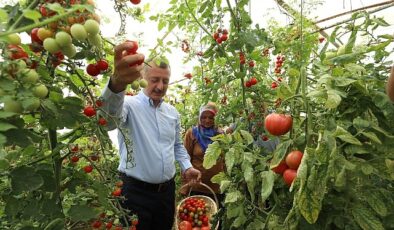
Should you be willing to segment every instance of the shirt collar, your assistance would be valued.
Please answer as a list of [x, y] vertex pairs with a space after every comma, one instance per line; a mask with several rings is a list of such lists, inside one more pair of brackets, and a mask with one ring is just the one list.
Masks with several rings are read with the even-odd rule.
[[[142, 102], [147, 104], [153, 107], [155, 107], [155, 106], [152, 99], [145, 94], [143, 88], [139, 93], [138, 95], [139, 97], [142, 101]], [[162, 99], [161, 98], [159, 105], [156, 107], [159, 108], [164, 100]]]

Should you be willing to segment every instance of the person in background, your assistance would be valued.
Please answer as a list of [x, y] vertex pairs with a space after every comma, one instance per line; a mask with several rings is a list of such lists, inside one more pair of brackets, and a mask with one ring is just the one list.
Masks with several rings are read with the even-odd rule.
[[394, 65], [391, 69], [390, 75], [388, 79], [388, 81], [386, 85], [386, 92], [391, 101], [394, 102]]
[[[219, 158], [218, 162], [211, 169], [205, 169], [203, 166], [204, 156], [209, 145], [213, 142], [211, 138], [219, 134], [223, 133], [215, 124], [215, 115], [217, 114], [218, 110], [215, 104], [210, 102], [205, 105], [201, 106], [199, 112], [198, 125], [192, 127], [187, 130], [184, 139], [184, 145], [187, 151], [190, 156], [193, 167], [201, 171], [201, 182], [209, 186], [214, 192], [219, 201], [219, 208], [220, 204], [223, 199], [223, 194], [220, 194], [219, 184], [213, 183], [211, 182], [211, 178], [215, 175], [223, 171], [225, 166], [223, 158]], [[203, 195], [208, 196], [214, 199], [212, 192], [204, 186], [198, 184], [186, 185], [187, 181], [183, 180], [183, 186], [181, 190], [181, 194], [186, 195], [192, 187], [191, 195]]]
[[[141, 54], [127, 54], [127, 50], [135, 48], [133, 42], [125, 42], [115, 47], [114, 66], [114, 72], [108, 83], [103, 90], [102, 97], [104, 104], [102, 108], [110, 117], [106, 120], [110, 121], [107, 126], [109, 130], [118, 128], [114, 121], [118, 121], [119, 125], [125, 132], [128, 137], [124, 137], [119, 131], [118, 140], [120, 156], [118, 170], [123, 183], [122, 194], [125, 198], [121, 203], [122, 207], [138, 215], [138, 221], [137, 230], [171, 230], [174, 222], [175, 206], [175, 184], [174, 177], [176, 172], [175, 161], [178, 162], [185, 178], [189, 181], [196, 182], [200, 181], [201, 173], [192, 166], [189, 155], [183, 145], [180, 135], [180, 115], [173, 106], [163, 101], [170, 79], [170, 68], [168, 64], [159, 60], [153, 60], [144, 65], [135, 63], [143, 63], [145, 57]], [[143, 77], [148, 83], [147, 87], [134, 96], [125, 97], [125, 90], [127, 85]], [[131, 154], [126, 147], [126, 141], [132, 141]], [[130, 153], [134, 159], [134, 163], [130, 161]]]

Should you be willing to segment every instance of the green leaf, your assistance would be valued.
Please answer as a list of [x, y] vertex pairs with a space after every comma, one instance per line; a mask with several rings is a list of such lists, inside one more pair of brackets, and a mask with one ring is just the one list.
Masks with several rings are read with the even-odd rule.
[[247, 145], [248, 143], [248, 145], [254, 142], [253, 136], [248, 132], [244, 130], [240, 130], [240, 132], [243, 138], [246, 142]]
[[362, 145], [361, 142], [350, 133], [341, 127], [339, 126], [337, 126], [337, 128], [333, 135], [335, 135], [333, 136], [341, 139], [341, 140], [346, 142], [349, 143], [356, 145]]
[[337, 93], [337, 92], [332, 90], [328, 90], [327, 93], [327, 100], [325, 106], [329, 109], [333, 109], [337, 107], [341, 102], [341, 98]]
[[89, 221], [89, 220], [97, 217], [100, 212], [97, 210], [93, 208], [86, 205], [73, 205], [68, 212], [68, 214], [70, 217], [72, 221]]
[[23, 16], [34, 21], [34, 22], [38, 22], [38, 21], [42, 16], [39, 12], [35, 10], [25, 9], [23, 12]]
[[271, 162], [271, 169], [279, 165], [279, 164], [282, 160], [286, 154], [288, 149], [293, 142], [292, 140], [288, 140], [280, 143], [279, 144], [273, 154], [273, 158]]
[[262, 183], [261, 193], [260, 193], [262, 201], [263, 202], [271, 195], [273, 188], [275, 179], [275, 175], [273, 171], [269, 170], [271, 171], [263, 171], [261, 174]]
[[381, 222], [380, 221], [372, 212], [372, 211], [360, 204], [359, 204], [354, 207], [352, 207], [351, 212], [352, 215], [357, 224], [364, 230], [372, 230], [370, 229], [377, 230], [383, 230], [385, 229]]
[[390, 39], [389, 41], [386, 41], [377, 45], [368, 46], [370, 47], [368, 49], [367, 52], [382, 50], [391, 43]]
[[361, 133], [372, 141], [378, 144], [382, 144], [382, 143], [376, 134], [372, 132], [361, 132]]
[[[54, 3], [50, 4], [47, 4], [48, 9], [52, 11], [54, 11], [60, 14], [64, 13], [65, 11], [65, 9], [58, 3]], [[87, 7], [82, 7], [85, 8], [87, 9]]]
[[216, 164], [217, 160], [221, 154], [221, 150], [220, 146], [218, 142], [213, 142], [212, 144], [208, 145], [204, 158], [203, 165], [204, 168], [208, 169], [212, 167]]
[[11, 175], [11, 185], [13, 193], [18, 194], [25, 192], [33, 191], [39, 189], [44, 183], [43, 179], [40, 175], [35, 172], [34, 168], [26, 166], [22, 166], [20, 167], [15, 169], [10, 173]]
[[244, 176], [247, 186], [250, 195], [251, 201], [252, 202], [254, 202], [255, 194], [254, 195], [255, 191], [254, 193], [255, 184], [253, 168], [251, 167], [247, 167], [243, 170], [244, 172]]
[[235, 163], [236, 159], [235, 151], [237, 151], [232, 147], [227, 151], [229, 152], [225, 153], [225, 163], [228, 174], [231, 174], [232, 169]]
[[221, 172], [215, 175], [211, 178], [211, 182], [216, 183], [220, 185], [220, 190], [223, 194], [225, 191], [231, 183], [231, 181], [229, 180], [224, 172]]
[[370, 127], [371, 124], [370, 123], [368, 120], [365, 120], [359, 117], [356, 117], [353, 121], [353, 125], [358, 129], [364, 129]]
[[0, 131], [6, 131], [12, 129], [16, 129], [17, 127], [13, 125], [8, 123], [0, 122]]
[[337, 77], [339, 78], [335, 78], [335, 85], [338, 86], [342, 87], [347, 86], [357, 81], [354, 79], [342, 77]]
[[381, 193], [377, 192], [371, 192], [367, 194], [366, 195], [367, 201], [371, 208], [382, 217], [387, 216], [388, 212], [386, 205], [384, 201], [385, 200]]
[[65, 220], [62, 218], [59, 218], [52, 220], [45, 228], [44, 230], [61, 230], [65, 229]]
[[243, 196], [240, 191], [231, 191], [233, 192], [228, 192], [226, 195], [225, 200], [225, 204], [237, 202], [239, 200], [241, 200]]
[[6, 11], [2, 9], [0, 9], [0, 23], [3, 24], [1, 23], [6, 23], [8, 20], [8, 16], [7, 11]]
[[0, 172], [3, 172], [9, 169], [10, 165], [8, 161], [5, 159], [0, 159]]
[[374, 167], [367, 163], [365, 163], [361, 165], [361, 171], [366, 175], [371, 175], [373, 173], [374, 169]]

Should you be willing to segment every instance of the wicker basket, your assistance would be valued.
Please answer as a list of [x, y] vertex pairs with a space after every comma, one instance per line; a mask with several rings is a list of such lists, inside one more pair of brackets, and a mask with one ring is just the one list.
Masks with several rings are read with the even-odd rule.
[[[207, 188], [213, 195], [215, 200], [207, 196], [201, 195], [194, 195], [190, 196], [191, 190], [192, 192], [192, 186], [190, 186], [190, 189], [188, 193], [188, 197], [187, 197], [180, 201], [176, 208], [175, 225], [175, 229], [178, 230], [178, 226], [181, 221], [178, 214], [178, 211], [180, 207], [187, 199], [192, 197], [202, 199], [205, 201], [206, 206], [209, 210], [207, 214], [208, 218], [211, 219], [214, 214], [218, 211], [218, 201], [217, 197], [215, 193], [209, 186], [205, 184], [200, 182], [199, 185], [201, 185]], [[184, 187], [190, 185], [188, 184], [184, 184], [180, 189]], [[219, 229], [218, 228], [218, 225], [217, 223], [215, 230]], [[209, 224], [210, 230], [211, 228], [211, 224]]]

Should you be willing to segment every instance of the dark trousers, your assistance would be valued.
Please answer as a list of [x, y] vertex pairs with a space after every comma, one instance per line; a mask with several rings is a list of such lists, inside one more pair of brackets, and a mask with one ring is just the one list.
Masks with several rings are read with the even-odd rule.
[[153, 190], [150, 186], [147, 187], [123, 177], [122, 178], [123, 181], [122, 194], [126, 199], [121, 204], [123, 208], [130, 210], [132, 214], [138, 214], [138, 220], [137, 230], [171, 230], [174, 222], [175, 204], [175, 183], [172, 179], [163, 190], [161, 187], [160, 191]]

